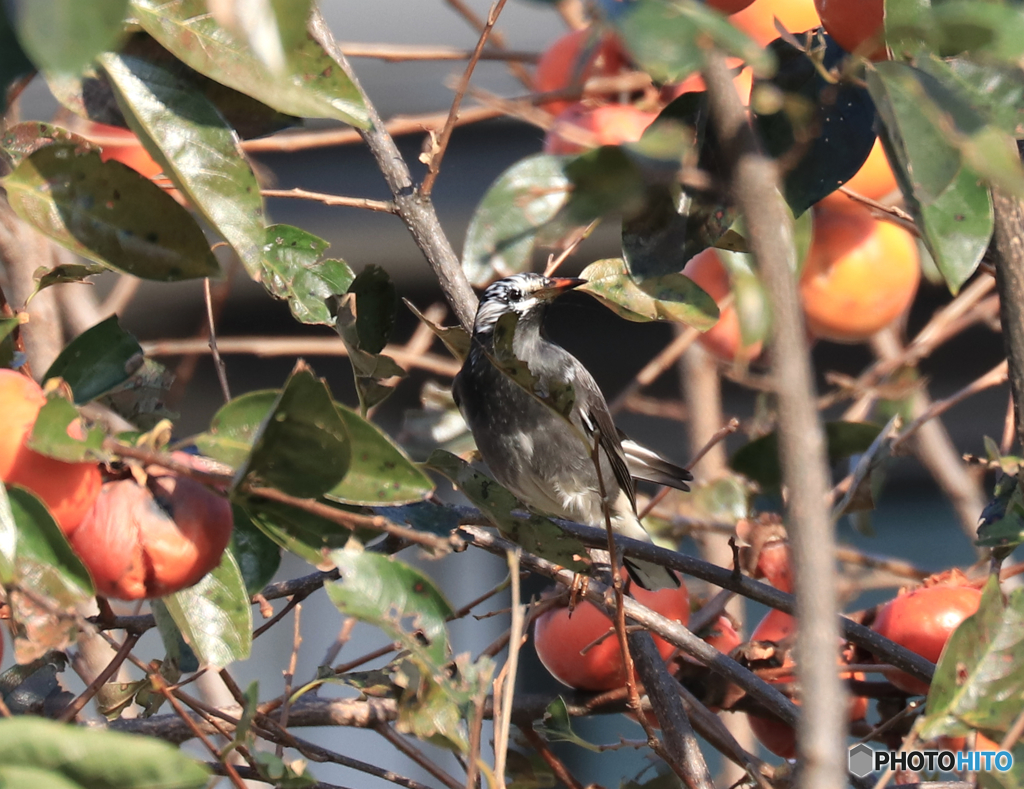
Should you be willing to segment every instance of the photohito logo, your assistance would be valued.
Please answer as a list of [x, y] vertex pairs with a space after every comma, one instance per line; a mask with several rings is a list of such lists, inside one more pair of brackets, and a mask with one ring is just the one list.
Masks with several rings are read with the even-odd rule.
[[848, 751], [848, 769], [853, 775], [862, 778], [872, 773], [891, 768], [895, 769], [915, 771], [943, 772], [964, 771], [976, 772], [993, 770], [1001, 772], [1009, 771], [1013, 765], [1013, 757], [1009, 751], [979, 751], [957, 752], [946, 750], [914, 750], [898, 752], [883, 750], [875, 750], [862, 742]]

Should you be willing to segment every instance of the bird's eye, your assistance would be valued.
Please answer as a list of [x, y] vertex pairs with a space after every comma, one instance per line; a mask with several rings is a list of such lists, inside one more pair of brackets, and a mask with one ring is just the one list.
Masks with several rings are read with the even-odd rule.
[[510, 302], [517, 302], [522, 300], [523, 296], [522, 292], [518, 290], [512, 290], [508, 291], [508, 298]]

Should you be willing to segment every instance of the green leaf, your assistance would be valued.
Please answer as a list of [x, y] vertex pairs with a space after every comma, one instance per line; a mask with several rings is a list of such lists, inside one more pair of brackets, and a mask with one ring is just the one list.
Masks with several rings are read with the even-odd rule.
[[333, 325], [335, 321], [328, 303], [332, 298], [344, 294], [352, 284], [355, 276], [348, 264], [341, 260], [322, 258], [330, 243], [297, 227], [279, 224], [266, 227], [259, 280], [270, 293], [277, 298], [286, 300], [295, 319], [303, 323]]
[[488, 684], [493, 666], [486, 658], [475, 664], [468, 662], [468, 656], [451, 659], [446, 623], [454, 612], [428, 576], [394, 558], [356, 548], [332, 552], [330, 557], [339, 569], [341, 578], [325, 587], [329, 598], [345, 614], [377, 627], [411, 654], [392, 678], [405, 689], [399, 700], [398, 730], [441, 745], [465, 751], [468, 746], [463, 719], [473, 698]]
[[977, 543], [980, 547], [995, 548], [1011, 551], [1024, 541], [1024, 493], [1020, 488], [1017, 474], [1003, 473], [996, 481], [992, 499], [982, 511], [977, 532], [978, 538]]
[[233, 399], [218, 410], [211, 421], [209, 430], [196, 438], [195, 442], [201, 453], [235, 468], [240, 467], [248, 456], [260, 426], [272, 409], [280, 393], [278, 390], [262, 390], [248, 393]]
[[[751, 349], [758, 343], [768, 339], [771, 326], [771, 307], [764, 289], [758, 276], [752, 257], [748, 254], [719, 250], [716, 254], [728, 273], [734, 306], [739, 322], [742, 348]], [[803, 217], [811, 218], [811, 213], [805, 211], [800, 220], [802, 225]]]
[[[328, 569], [332, 566], [325, 556], [331, 550], [344, 547], [352, 537], [371, 539], [380, 533], [375, 531], [361, 534], [333, 521], [284, 504], [262, 499], [251, 498], [239, 503], [246, 515], [257, 528], [277, 545], [321, 569]], [[351, 512], [351, 508], [323, 500], [320, 502], [344, 512]]]
[[[777, 158], [785, 158], [782, 191], [794, 214], [799, 217], [812, 205], [834, 191], [858, 172], [870, 153], [875, 140], [874, 130], [875, 108], [867, 90], [852, 80], [833, 84], [822, 71], [838, 67], [847, 54], [826, 34], [812, 52], [806, 53], [781, 38], [768, 45], [778, 55], [780, 70], [770, 82], [783, 95], [782, 108], [774, 113], [755, 113], [755, 120], [768, 153]], [[764, 85], [768, 81], [755, 81], [755, 90]], [[795, 150], [803, 154], [793, 162]]]
[[39, 149], [22, 161], [14, 171], [2, 181], [12, 208], [21, 218], [51, 238], [80, 255], [126, 273], [148, 279], [168, 281], [217, 276], [220, 270], [201, 230], [191, 215], [157, 185], [118, 161], [103, 162], [96, 151], [79, 152], [73, 144], [56, 143]]
[[395, 558], [358, 549], [332, 551], [331, 558], [340, 572], [340, 579], [325, 586], [329, 598], [342, 613], [378, 627], [390, 638], [401, 643], [402, 647], [432, 667], [441, 668], [451, 659], [446, 622], [453, 613], [451, 606], [428, 576]]
[[1003, 733], [1007, 732], [1020, 715], [1024, 698], [1024, 615], [1024, 590], [1015, 589], [1004, 603], [997, 577], [992, 576], [986, 585], [978, 611], [959, 625], [948, 641], [938, 662], [927, 700], [926, 715], [921, 724], [922, 739], [930, 740], [945, 735], [963, 736], [974, 729]]
[[1018, 740], [1011, 750], [1013, 761], [1012, 767], [1008, 771], [988, 770], [976, 773], [978, 785], [981, 789], [1024, 789], [1024, 743]]
[[16, 577], [17, 567], [17, 551], [18, 529], [7, 492], [5, 486], [0, 482], [0, 585], [10, 585]]
[[432, 533], [443, 536], [447, 536], [459, 526], [459, 517], [457, 512], [446, 506], [438, 504], [431, 500], [424, 500], [398, 507], [375, 507], [373, 511], [395, 523], [404, 524], [415, 529]]
[[102, 52], [114, 48], [123, 34], [123, 22], [128, 10], [128, 0], [94, 0], [86, 4], [75, 0], [33, 0], [14, 4], [14, 19], [21, 43], [41, 70], [61, 72], [78, 72]]
[[72, 403], [63, 397], [59, 389], [49, 393], [46, 404], [40, 410], [26, 444], [32, 450], [68, 463], [77, 463], [87, 461], [95, 462], [105, 455], [102, 448], [106, 433], [100, 428], [89, 428], [83, 424], [78, 411]]
[[533, 727], [547, 742], [568, 742], [593, 752], [602, 752], [604, 749], [580, 737], [573, 729], [566, 704], [562, 696], [559, 696], [547, 706], [540, 724], [535, 723]]
[[1017, 66], [1001, 66], [989, 63], [980, 64], [966, 57], [961, 57], [946, 61], [931, 56], [917, 58], [916, 65], [924, 71], [937, 77], [942, 74], [970, 99], [971, 104], [991, 122], [1007, 133], [1019, 139], [1024, 137], [1024, 70]]
[[12, 167], [16, 167], [25, 158], [41, 148], [56, 142], [75, 145], [81, 151], [97, 149], [99, 148], [84, 137], [52, 124], [36, 121], [25, 121], [8, 127], [0, 139], [0, 146], [8, 155]]
[[184, 193], [214, 228], [230, 243], [252, 277], [259, 274], [264, 236], [264, 207], [256, 178], [240, 146], [239, 139], [210, 101], [168, 70], [142, 59], [109, 53], [101, 56], [100, 61], [115, 90], [118, 101], [130, 126], [151, 156], [162, 166], [164, 174]]
[[718, 319], [719, 311], [713, 298], [686, 276], [678, 273], [646, 278], [638, 282], [633, 279], [623, 259], [606, 259], [590, 264], [580, 275], [588, 282], [578, 289], [589, 293], [622, 317], [632, 321], [645, 321], [664, 320], [684, 323], [704, 331], [714, 326]]
[[724, 16], [693, 0], [639, 0], [612, 21], [639, 67], [660, 82], [671, 82], [680, 80], [702, 67], [706, 49], [712, 45], [728, 54], [738, 57], [747, 62], [758, 74], [767, 75], [774, 71], [775, 60], [770, 51], [764, 49], [728, 21]]
[[262, 532], [252, 521], [242, 507], [233, 504], [233, 519], [234, 527], [228, 549], [232, 554], [238, 566], [245, 584], [246, 593], [251, 596], [261, 591], [273, 578], [281, 564], [281, 554], [279, 546]]
[[[190, 91], [203, 95], [213, 103], [236, 132], [244, 139], [263, 136], [301, 123], [301, 119], [281, 113], [251, 97], [219, 83], [197, 72], [172, 55], [145, 32], [140, 31], [129, 37], [119, 50], [121, 54], [145, 60], [173, 73], [177, 79], [187, 84]], [[91, 68], [81, 73], [69, 74], [46, 73], [47, 84], [56, 99], [66, 108], [77, 115], [104, 124], [126, 127], [127, 123], [118, 105], [112, 85], [103, 71]]]
[[1016, 3], [988, 2], [966, 2], [962, 0], [946, 0], [942, 2], [917, 4], [917, 8], [905, 9], [892, 20], [886, 19], [887, 36], [908, 48], [926, 47], [941, 56], [955, 55], [967, 51], [979, 61], [1018, 63], [1024, 53], [1024, 16]]
[[157, 629], [164, 646], [166, 654], [166, 662], [172, 662], [184, 673], [191, 673], [199, 670], [200, 666], [199, 660], [190, 646], [186, 643], [181, 631], [175, 623], [163, 599], [151, 599], [150, 608], [153, 614]]
[[100, 397], [97, 402], [135, 425], [143, 431], [150, 430], [162, 419], [177, 419], [177, 414], [167, 410], [164, 402], [175, 376], [160, 364], [147, 357], [128, 379]]
[[0, 721], [0, 784], [11, 787], [34, 787], [86, 789], [202, 789], [211, 778], [207, 769], [173, 746], [157, 739], [65, 724], [30, 716], [20, 716]]
[[8, 13], [0, 4], [0, 113], [6, 113], [8, 108], [7, 102], [9, 86], [15, 81], [32, 73], [36, 68], [23, 51], [8, 17]]
[[505, 537], [532, 553], [539, 555], [565, 567], [581, 572], [585, 570], [587, 553], [581, 542], [565, 534], [551, 519], [528, 512], [522, 517], [513, 516], [513, 511], [526, 509], [512, 494], [488, 476], [475, 471], [463, 459], [442, 450], [436, 450], [424, 464], [444, 475], [494, 524]]
[[[765, 490], [775, 490], [781, 485], [782, 477], [779, 459], [777, 434], [774, 432], [749, 442], [734, 453], [729, 464], [736, 471], [756, 482]], [[866, 451], [872, 444], [882, 428], [875, 424], [838, 421], [825, 423], [829, 462], [834, 464], [843, 458]]]
[[300, 117], [337, 119], [360, 128], [369, 128], [369, 115], [356, 88], [339, 65], [313, 40], [307, 39], [300, 47], [289, 54], [286, 72], [279, 75], [273, 73], [238, 39], [219, 25], [207, 11], [206, 0], [132, 0], [132, 8], [142, 27], [161, 44], [192, 68], [221, 83], [250, 96], [284, 113]]
[[252, 630], [252, 612], [249, 597], [239, 567], [230, 551], [225, 551], [218, 566], [193, 586], [162, 598], [164, 603], [187, 643], [204, 666], [225, 667], [234, 662], [247, 659], [250, 655]]
[[36, 286], [29, 300], [41, 291], [53, 285], [60, 284], [85, 282], [88, 278], [107, 271], [107, 267], [93, 263], [75, 264], [60, 264], [49, 270], [41, 267], [33, 273], [33, 277], [36, 281]]
[[521, 160], [502, 173], [488, 189], [475, 211], [469, 225], [463, 249], [462, 266], [473, 286], [483, 287], [498, 279], [529, 270], [538, 236], [564, 205], [568, 198], [570, 183], [564, 172], [562, 158], [544, 154], [537, 154]]
[[351, 284], [348, 291], [356, 296], [356, 328], [360, 349], [371, 354], [378, 354], [384, 349], [394, 328], [398, 303], [397, 291], [386, 270], [376, 265], [367, 265]]
[[[77, 634], [76, 606], [94, 594], [91, 578], [42, 502], [33, 493], [16, 486], [9, 486], [6, 492], [15, 527], [13, 579], [7, 588], [16, 658], [19, 663], [29, 662], [52, 650], [64, 650], [73, 642]], [[10, 547], [10, 530], [5, 527], [4, 542]]]
[[30, 586], [33, 592], [49, 598], [60, 606], [68, 606], [93, 596], [92, 581], [86, 568], [72, 550], [65, 537], [41, 501], [32, 493], [18, 486], [10, 486], [6, 491], [17, 530], [14, 583]]
[[350, 504], [370, 505], [401, 504], [424, 500], [435, 488], [427, 475], [408, 458], [380, 429], [344, 406], [337, 405], [338, 411], [345, 423], [351, 443], [351, 463], [348, 471], [341, 481], [325, 494], [328, 499]]
[[117, 316], [114, 315], [85, 331], [71, 342], [54, 361], [44, 376], [44, 380], [60, 377], [70, 386], [75, 397], [75, 403], [79, 405], [89, 402], [128, 380], [143, 363], [142, 349], [135, 337], [120, 327]]
[[335, 486], [345, 475], [350, 467], [351, 443], [344, 421], [335, 407], [326, 383], [315, 375], [309, 366], [300, 360], [296, 365], [257, 434], [250, 454], [237, 477], [248, 485], [273, 487], [291, 495], [306, 498], [318, 497]]

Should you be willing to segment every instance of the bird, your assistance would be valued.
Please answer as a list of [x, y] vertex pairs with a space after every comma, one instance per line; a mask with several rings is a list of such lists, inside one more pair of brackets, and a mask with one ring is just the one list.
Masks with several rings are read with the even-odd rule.
[[[584, 279], [521, 273], [493, 282], [482, 294], [472, 330], [470, 350], [451, 387], [454, 398], [474, 437], [479, 454], [497, 480], [532, 510], [605, 529], [604, 489], [612, 528], [616, 533], [647, 542], [653, 541], [637, 517], [635, 478], [686, 490], [692, 474], [629, 439], [615, 427], [609, 407], [594, 377], [576, 357], [546, 337], [542, 326], [548, 306], [556, 297], [585, 283]], [[633, 581], [646, 590], [679, 587], [675, 572], [656, 564], [628, 557], [623, 562]], [[511, 324], [511, 354], [529, 370], [530, 391], [497, 366], [498, 357], [508, 352], [506, 339], [496, 346], [495, 337], [504, 337]], [[573, 396], [564, 416], [551, 408], [549, 395], [570, 391]], [[595, 453], [600, 461], [600, 478], [594, 461]]]

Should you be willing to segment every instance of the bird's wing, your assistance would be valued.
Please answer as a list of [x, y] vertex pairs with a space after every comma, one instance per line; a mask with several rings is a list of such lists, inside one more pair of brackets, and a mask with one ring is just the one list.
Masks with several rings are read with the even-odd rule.
[[685, 491], [690, 491], [690, 487], [686, 483], [692, 480], [693, 476], [689, 471], [670, 462], [651, 450], [626, 437], [624, 433], [619, 430], [619, 438], [629, 471], [634, 478], [672, 487]]
[[[636, 505], [634, 484], [623, 448], [619, 440], [619, 432], [616, 428], [604, 397], [596, 383], [589, 374], [578, 374], [574, 382], [577, 406], [582, 420], [582, 426], [589, 437], [599, 432], [599, 442], [612, 468], [617, 486], [626, 493], [634, 509]], [[612, 480], [604, 480], [605, 485], [610, 489]]]

